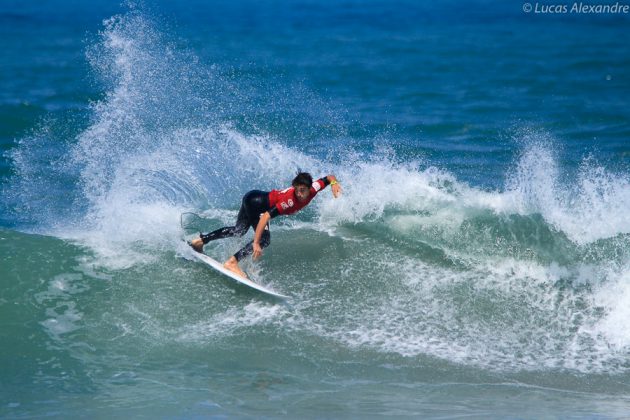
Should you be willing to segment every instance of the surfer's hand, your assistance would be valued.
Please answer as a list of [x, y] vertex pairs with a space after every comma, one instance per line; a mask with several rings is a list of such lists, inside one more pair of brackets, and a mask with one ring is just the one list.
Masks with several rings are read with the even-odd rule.
[[254, 242], [253, 245], [253, 259], [255, 260], [259, 258], [262, 254], [262, 249], [258, 243]]
[[342, 189], [340, 184], [339, 183], [335, 183], [335, 184], [331, 186], [332, 192], [334, 197], [337, 198], [341, 193]]

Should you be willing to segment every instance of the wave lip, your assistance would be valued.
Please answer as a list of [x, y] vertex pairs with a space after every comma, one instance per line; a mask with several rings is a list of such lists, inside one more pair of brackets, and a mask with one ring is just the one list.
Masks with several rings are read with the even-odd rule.
[[598, 164], [593, 157], [589, 157], [583, 160], [574, 179], [569, 178], [563, 182], [562, 172], [549, 146], [534, 144], [526, 148], [506, 188], [506, 198], [512, 209], [520, 214], [540, 213], [546, 221], [579, 245], [592, 243], [600, 239], [604, 239], [630, 233], [630, 222], [623, 211], [630, 203], [630, 184], [626, 176], [613, 174]]

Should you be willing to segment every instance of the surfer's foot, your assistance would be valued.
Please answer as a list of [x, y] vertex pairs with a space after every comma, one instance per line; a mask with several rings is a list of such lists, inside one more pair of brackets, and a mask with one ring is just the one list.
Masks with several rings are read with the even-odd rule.
[[247, 279], [248, 278], [246, 274], [240, 268], [238, 264], [238, 260], [233, 256], [224, 263], [224, 267], [229, 270], [237, 274], [238, 275]]
[[196, 238], [189, 243], [192, 248], [197, 252], [202, 253], [203, 251], [203, 242], [201, 238]]

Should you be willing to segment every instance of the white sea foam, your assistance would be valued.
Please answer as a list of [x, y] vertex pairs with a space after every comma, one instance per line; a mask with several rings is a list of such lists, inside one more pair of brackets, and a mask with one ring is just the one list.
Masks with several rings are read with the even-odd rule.
[[610, 280], [602, 284], [596, 285], [592, 304], [596, 307], [601, 308], [604, 312], [603, 318], [597, 320], [590, 326], [584, 328], [584, 330], [593, 336], [602, 338], [612, 347], [606, 350], [620, 352], [622, 355], [626, 353], [630, 347], [630, 313], [629, 305], [630, 299], [630, 267], [627, 265], [618, 269], [608, 268], [608, 274]]
[[74, 273], [64, 273], [54, 277], [49, 281], [47, 290], [38, 293], [34, 296], [38, 304], [46, 308], [45, 313], [47, 318], [40, 323], [54, 340], [60, 340], [64, 334], [74, 331], [80, 328], [80, 323], [83, 318], [83, 313], [77, 308], [76, 297], [72, 296], [88, 291], [90, 287], [83, 281], [83, 275]]
[[283, 305], [273, 305], [256, 302], [252, 302], [241, 308], [231, 308], [223, 312], [216, 314], [210, 319], [193, 325], [185, 326], [185, 330], [179, 335], [179, 340], [186, 342], [191, 341], [195, 342], [213, 337], [218, 338], [238, 334], [241, 329], [264, 325], [278, 322], [289, 313]]
[[[586, 290], [558, 289], [554, 283], [568, 275], [567, 269], [562, 267], [544, 267], [534, 264], [509, 261], [463, 272], [428, 266], [413, 259], [402, 259], [398, 257], [391, 266], [390, 282], [399, 277], [401, 281], [399, 293], [387, 294], [377, 305], [372, 301], [343, 309], [354, 313], [352, 318], [340, 316], [319, 333], [355, 348], [365, 347], [410, 358], [422, 355], [489, 369], [506, 371], [527, 370], [568, 369], [586, 372], [623, 371], [622, 356], [627, 350], [628, 334], [623, 317], [628, 313], [620, 303], [627, 300], [627, 293], [616, 297], [614, 303], [610, 301], [614, 292], [608, 291], [594, 303]], [[597, 310], [597, 303], [621, 310], [599, 321]], [[614, 349], [609, 348], [610, 343], [618, 344]]]

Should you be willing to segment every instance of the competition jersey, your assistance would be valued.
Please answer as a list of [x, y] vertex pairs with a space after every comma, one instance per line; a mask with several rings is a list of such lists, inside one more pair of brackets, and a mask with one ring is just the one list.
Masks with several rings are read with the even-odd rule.
[[[319, 179], [312, 184], [309, 197], [303, 202], [298, 201], [297, 196], [296, 198], [293, 186], [283, 190], [272, 190], [269, 194], [269, 204], [271, 208], [275, 207], [280, 215], [287, 215], [295, 213], [310, 203], [317, 193], [327, 185], [323, 179]], [[270, 212], [273, 218], [275, 212]]]

